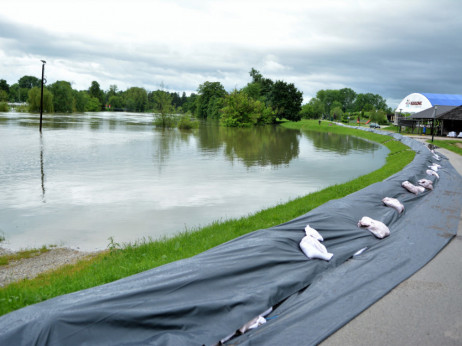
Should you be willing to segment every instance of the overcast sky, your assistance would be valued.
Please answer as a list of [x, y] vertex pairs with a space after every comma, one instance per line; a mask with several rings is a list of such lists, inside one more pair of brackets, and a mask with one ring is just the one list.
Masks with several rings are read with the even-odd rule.
[[265, 77], [292, 83], [302, 92], [306, 103], [320, 89], [351, 88], [359, 93], [371, 92], [382, 95], [393, 108], [408, 94], [415, 92], [462, 94], [462, 0], [337, 0], [312, 1], [232, 0], [203, 1], [173, 0], [14, 0], [2, 2], [0, 13], [0, 77], [12, 85], [25, 75], [41, 76], [41, 58], [47, 61], [45, 73], [49, 84], [59, 80], [69, 81], [76, 90], [88, 89], [94, 79], [106, 90], [115, 83], [121, 91], [133, 86], [143, 87], [149, 91], [159, 89], [162, 83], [168, 90], [191, 93], [204, 81], [220, 81], [228, 91], [245, 86], [250, 80], [249, 72], [252, 67], [260, 71]]

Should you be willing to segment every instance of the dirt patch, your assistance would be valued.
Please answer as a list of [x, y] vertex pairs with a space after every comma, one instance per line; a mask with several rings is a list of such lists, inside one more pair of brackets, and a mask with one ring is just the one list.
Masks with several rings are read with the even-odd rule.
[[[44, 272], [56, 269], [62, 266], [75, 263], [81, 259], [94, 255], [96, 253], [83, 252], [66, 248], [57, 248], [33, 257], [11, 262], [8, 265], [0, 266], [0, 287], [2, 287], [12, 282], [13, 282], [25, 279], [31, 279]], [[0, 255], [11, 253], [7, 250], [0, 248]]]

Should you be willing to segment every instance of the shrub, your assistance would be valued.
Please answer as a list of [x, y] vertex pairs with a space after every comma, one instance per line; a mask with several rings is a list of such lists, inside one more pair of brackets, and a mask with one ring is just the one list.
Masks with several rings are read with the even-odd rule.
[[190, 116], [186, 115], [182, 115], [180, 118], [178, 125], [178, 128], [183, 129], [187, 129], [185, 130], [196, 128], [199, 126], [199, 122], [197, 120], [193, 120]]
[[9, 107], [7, 102], [0, 102], [0, 112], [7, 112], [9, 111]]

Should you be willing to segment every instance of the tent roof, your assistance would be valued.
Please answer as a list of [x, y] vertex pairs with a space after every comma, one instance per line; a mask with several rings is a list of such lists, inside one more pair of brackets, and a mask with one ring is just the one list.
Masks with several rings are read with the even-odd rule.
[[458, 106], [462, 105], [462, 95], [452, 94], [444, 94], [426, 93], [422, 93], [430, 102], [433, 106], [437, 105], [454, 106]]

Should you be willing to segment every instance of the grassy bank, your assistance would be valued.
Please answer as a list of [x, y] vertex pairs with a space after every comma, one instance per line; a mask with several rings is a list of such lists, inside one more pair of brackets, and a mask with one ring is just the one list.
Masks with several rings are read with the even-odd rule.
[[389, 137], [329, 124], [325, 121], [321, 126], [315, 121], [303, 121], [296, 123], [285, 123], [281, 125], [288, 128], [304, 129], [354, 135], [380, 143], [388, 147], [390, 151], [385, 165], [376, 171], [343, 184], [335, 185], [314, 193], [242, 218], [216, 222], [202, 228], [185, 232], [175, 237], [158, 241], [150, 241], [146, 240], [119, 248], [118, 244], [111, 242], [108, 251], [86, 261], [81, 261], [75, 265], [67, 266], [55, 271], [41, 275], [33, 280], [26, 280], [14, 283], [0, 289], [0, 314], [4, 314], [13, 310], [60, 295], [106, 283], [158, 266], [195, 255], [213, 247], [252, 231], [277, 225], [299, 216], [332, 199], [340, 198], [374, 183], [382, 180], [399, 171], [413, 159], [415, 153], [399, 142], [394, 141]]
[[427, 142], [435, 145], [439, 147], [444, 148], [460, 155], [462, 155], [462, 147], [459, 145], [462, 145], [462, 141], [460, 140], [434, 140], [433, 143], [429, 139]]

